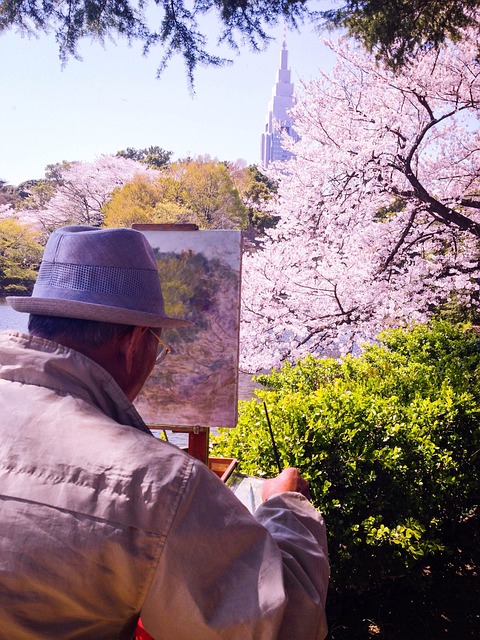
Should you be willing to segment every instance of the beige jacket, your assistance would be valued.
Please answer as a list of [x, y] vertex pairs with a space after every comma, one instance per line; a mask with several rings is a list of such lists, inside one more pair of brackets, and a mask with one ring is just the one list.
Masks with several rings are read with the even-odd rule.
[[155, 640], [272, 639], [298, 640], [321, 639], [326, 635], [325, 604], [328, 576], [325, 526], [319, 513], [299, 493], [280, 494], [261, 505], [254, 518], [210, 470], [173, 446], [153, 438], [137, 412], [107, 372], [83, 355], [57, 344], [17, 333], [0, 333], [0, 639], [30, 640], [35, 639], [81, 640], [132, 638], [139, 614]]

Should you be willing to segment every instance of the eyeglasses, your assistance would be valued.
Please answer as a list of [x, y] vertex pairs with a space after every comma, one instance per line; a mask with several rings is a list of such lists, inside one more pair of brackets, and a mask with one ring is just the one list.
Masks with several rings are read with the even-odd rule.
[[170, 347], [151, 329], [147, 330], [155, 337], [158, 342], [157, 351], [157, 355], [155, 360], [155, 364], [158, 364], [164, 360], [165, 358], [171, 351]]

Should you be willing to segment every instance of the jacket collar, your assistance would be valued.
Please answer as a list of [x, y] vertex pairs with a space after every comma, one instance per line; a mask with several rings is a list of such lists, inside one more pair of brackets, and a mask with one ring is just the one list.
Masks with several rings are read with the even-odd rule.
[[0, 333], [0, 379], [41, 386], [58, 391], [60, 393], [74, 396], [97, 407], [109, 417], [117, 422], [131, 426], [145, 432], [151, 433], [137, 411], [109, 373], [94, 361], [79, 352], [54, 342], [19, 332], [5, 331]]

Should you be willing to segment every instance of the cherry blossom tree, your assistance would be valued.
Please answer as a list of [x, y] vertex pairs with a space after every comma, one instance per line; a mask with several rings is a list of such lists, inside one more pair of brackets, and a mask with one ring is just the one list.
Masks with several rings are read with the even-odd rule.
[[6, 204], [0, 204], [0, 219], [8, 218], [12, 218], [14, 215], [14, 210], [10, 203]]
[[294, 359], [306, 353], [346, 352], [386, 327], [427, 318], [440, 305], [454, 296], [456, 302], [472, 307], [478, 307], [480, 208], [480, 141], [479, 126], [480, 92], [479, 35], [474, 31], [465, 31], [461, 41], [419, 54], [415, 65], [396, 73], [363, 50], [356, 49], [346, 42], [330, 43], [339, 60], [333, 72], [304, 85], [294, 110], [294, 125], [302, 140], [295, 144], [289, 143], [297, 156], [271, 175], [279, 182], [278, 194], [270, 211], [281, 218], [276, 228], [268, 231], [261, 251], [245, 257], [242, 332], [243, 361], [249, 370], [278, 365], [283, 359]]
[[34, 214], [47, 231], [66, 224], [81, 224], [101, 226], [103, 222], [102, 207], [110, 198], [114, 190], [121, 187], [136, 176], [144, 176], [157, 175], [156, 171], [139, 162], [121, 157], [111, 156], [102, 156], [93, 162], [67, 162], [50, 166], [47, 175], [48, 189], [43, 185], [41, 190], [26, 203], [30, 219]]

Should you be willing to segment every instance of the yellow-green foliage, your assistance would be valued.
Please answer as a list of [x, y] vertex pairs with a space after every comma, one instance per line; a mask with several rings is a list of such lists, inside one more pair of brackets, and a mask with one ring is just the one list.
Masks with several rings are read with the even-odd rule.
[[242, 201], [239, 193], [225, 165], [216, 161], [209, 161], [201, 159], [185, 161], [170, 165], [154, 178], [138, 177], [113, 194], [112, 198], [103, 208], [106, 227], [129, 226], [133, 223], [195, 223], [202, 229], [222, 229], [245, 228], [247, 221], [247, 210]]
[[10, 219], [0, 220], [0, 295], [18, 295], [30, 293], [35, 283], [38, 267], [44, 248], [38, 243], [38, 234], [29, 230], [24, 226]]
[[380, 335], [380, 345], [368, 347], [362, 356], [338, 362], [332, 359], [318, 360], [308, 357], [293, 366], [287, 364], [279, 371], [258, 378], [266, 388], [258, 393], [260, 400], [241, 404], [238, 428], [221, 433], [214, 441], [214, 454], [233, 456], [240, 460], [240, 469], [250, 475], [273, 476], [277, 471], [263, 405], [265, 400], [283, 465], [298, 467], [310, 484], [314, 503], [323, 513], [327, 522], [333, 578], [345, 585], [370, 586], [386, 577], [421, 570], [423, 561], [446, 554], [453, 561], [460, 558], [478, 561], [478, 507], [480, 492], [480, 340], [474, 330], [435, 321], [428, 326], [417, 326], [409, 330], [396, 330]]

